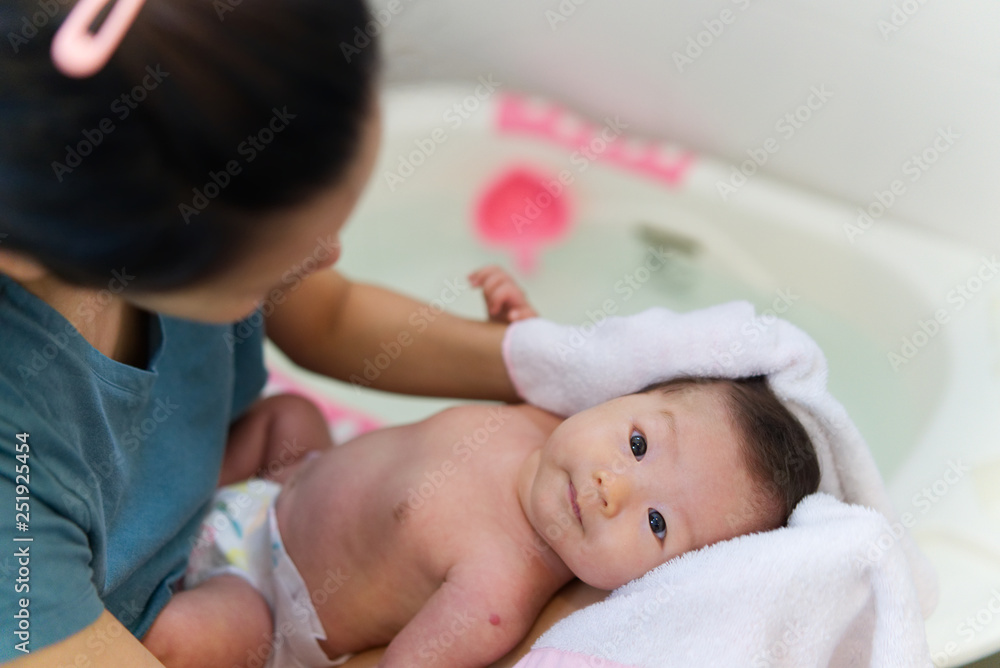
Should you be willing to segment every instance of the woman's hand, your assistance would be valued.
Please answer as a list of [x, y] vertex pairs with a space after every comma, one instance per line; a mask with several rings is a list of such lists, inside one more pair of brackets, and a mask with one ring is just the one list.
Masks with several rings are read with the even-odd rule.
[[491, 322], [510, 323], [523, 319], [535, 317], [539, 315], [528, 302], [524, 293], [511, 276], [503, 269], [495, 265], [491, 265], [475, 271], [467, 277], [472, 286], [482, 288]]

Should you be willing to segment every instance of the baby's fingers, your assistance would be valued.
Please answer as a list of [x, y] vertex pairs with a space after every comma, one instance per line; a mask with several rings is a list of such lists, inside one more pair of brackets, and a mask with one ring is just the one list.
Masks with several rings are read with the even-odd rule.
[[482, 288], [489, 315], [490, 321], [508, 323], [520, 319], [537, 316], [537, 314], [529, 304], [522, 290], [510, 275], [503, 269], [496, 265], [492, 265], [476, 271], [469, 275], [469, 281], [473, 286]]
[[495, 273], [486, 276], [483, 280], [482, 288], [488, 299], [492, 297], [498, 298], [503, 295], [521, 294], [520, 289], [506, 273]]
[[538, 317], [538, 313], [530, 305], [525, 303], [524, 305], [510, 309], [507, 314], [506, 322], [514, 322], [523, 319]]
[[496, 265], [489, 265], [473, 272], [467, 277], [473, 287], [482, 287], [486, 279], [492, 276], [501, 275], [501, 276], [506, 275], [503, 269]]
[[522, 291], [515, 283], [507, 282], [499, 286], [487, 300], [488, 308], [492, 319], [502, 322], [513, 322], [524, 318], [537, 317], [536, 311], [531, 307]]
[[490, 287], [484, 287], [488, 310], [491, 316], [493, 316], [516, 307], [523, 301], [523, 296], [517, 286], [509, 282], [505, 283], [501, 282]]

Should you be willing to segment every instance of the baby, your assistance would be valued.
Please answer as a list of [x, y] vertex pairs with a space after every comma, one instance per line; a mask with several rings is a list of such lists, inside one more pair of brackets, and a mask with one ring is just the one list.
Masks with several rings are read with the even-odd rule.
[[[222, 572], [237, 572], [252, 583], [268, 605], [240, 607], [238, 623], [267, 630], [257, 652], [243, 650], [238, 660], [245, 666], [334, 666], [363, 649], [388, 644], [381, 666], [486, 666], [508, 652], [524, 636], [548, 599], [574, 576], [599, 589], [614, 589], [680, 554], [736, 536], [781, 527], [799, 500], [818, 488], [819, 464], [805, 430], [775, 397], [762, 377], [736, 380], [677, 379], [602, 404], [564, 419], [530, 406], [469, 405], [448, 409], [418, 423], [374, 430], [277, 473], [283, 484], [258, 479], [222, 490], [192, 557], [186, 584], [162, 614], [186, 619], [186, 647], [219, 641], [218, 619], [198, 623], [196, 596]], [[278, 395], [258, 402], [232, 437], [293, 446], [300, 442], [329, 444], [328, 427], [315, 406], [296, 396]], [[212, 604], [225, 604], [216, 590]]]
[[[819, 462], [805, 429], [777, 399], [763, 377], [739, 379], [680, 378], [654, 385], [563, 419], [531, 406], [469, 405], [448, 409], [417, 423], [374, 430], [334, 448], [325, 419], [311, 402], [291, 394], [260, 399], [231, 427], [221, 481], [238, 480], [261, 461], [271, 462], [255, 479], [220, 489], [192, 553], [182, 585], [142, 641], [167, 666], [307, 668], [340, 665], [361, 650], [388, 644], [380, 666], [480, 667], [503, 657], [526, 634], [548, 599], [574, 576], [599, 589], [612, 590], [683, 553], [743, 534], [782, 527], [798, 501], [819, 487]], [[500, 269], [492, 266], [469, 277], [483, 289], [492, 319], [509, 321], [534, 315], [516, 284]]]

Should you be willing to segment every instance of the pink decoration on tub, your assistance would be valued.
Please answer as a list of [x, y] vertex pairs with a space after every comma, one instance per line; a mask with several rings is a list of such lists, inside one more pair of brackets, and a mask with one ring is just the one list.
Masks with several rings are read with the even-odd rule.
[[[475, 230], [486, 244], [512, 247], [518, 269], [523, 273], [530, 273], [536, 266], [538, 251], [543, 244], [555, 242], [567, 234], [571, 220], [570, 210], [565, 187], [554, 177], [546, 177], [525, 167], [515, 167], [509, 169], [487, 186], [477, 202], [475, 213]], [[559, 189], [550, 189], [546, 184], [559, 184]]]
[[500, 133], [535, 135], [582, 153], [584, 159], [608, 162], [628, 170], [639, 172], [672, 186], [680, 185], [695, 157], [692, 152], [680, 150], [661, 143], [649, 141], [638, 144], [622, 137], [619, 119], [606, 118], [604, 126], [600, 126], [584, 121], [571, 112], [555, 104], [532, 101], [516, 94], [504, 94], [499, 99], [496, 126]]

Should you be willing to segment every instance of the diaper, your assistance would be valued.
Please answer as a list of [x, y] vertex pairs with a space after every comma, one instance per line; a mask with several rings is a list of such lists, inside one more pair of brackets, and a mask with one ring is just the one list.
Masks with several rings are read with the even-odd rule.
[[209, 513], [203, 521], [198, 540], [192, 552], [184, 579], [184, 588], [191, 589], [211, 577], [223, 574], [234, 574], [247, 580], [263, 595], [271, 610], [274, 622], [273, 640], [266, 668], [323, 668], [342, 665], [353, 655], [346, 654], [334, 660], [329, 659], [318, 643], [326, 637], [304, 581], [285, 550], [273, 506], [282, 486], [270, 481], [253, 479], [246, 482], [228, 486], [218, 490]]

